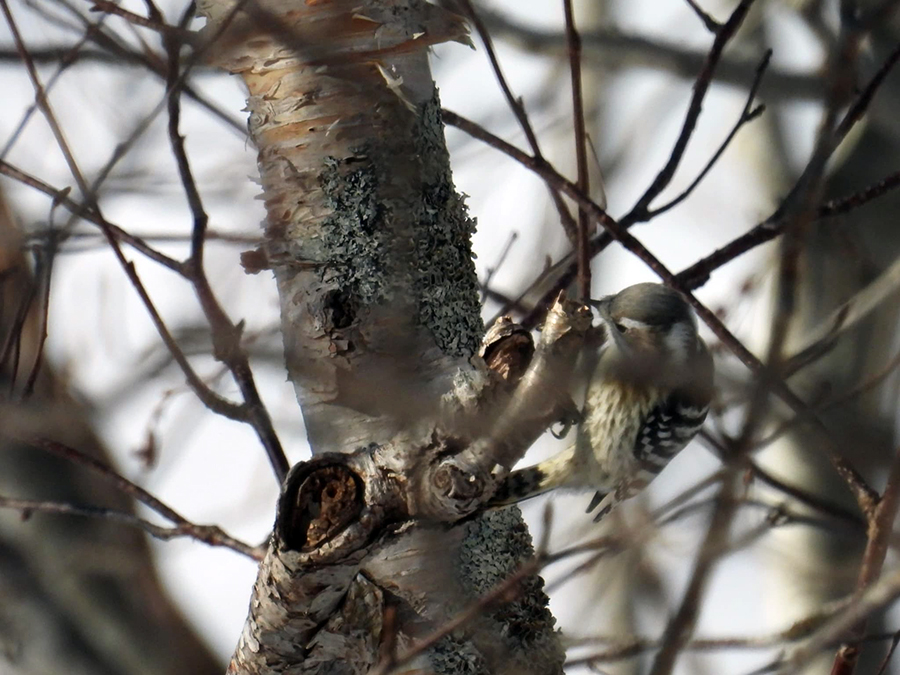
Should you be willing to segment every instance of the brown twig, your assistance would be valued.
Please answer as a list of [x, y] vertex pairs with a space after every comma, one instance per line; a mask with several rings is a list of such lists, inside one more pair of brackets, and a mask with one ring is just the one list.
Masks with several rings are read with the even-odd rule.
[[777, 478], [754, 462], [749, 462], [749, 466], [754, 477], [805, 505], [858, 528], [862, 531], [867, 523], [855, 513], [838, 505]]
[[[245, 402], [246, 420], [254, 429], [267, 454], [278, 482], [282, 483], [290, 466], [267, 411], [260, 398], [246, 352], [241, 345], [242, 326], [234, 324], [220, 305], [210, 285], [204, 269], [203, 256], [208, 220], [184, 146], [184, 137], [179, 133], [180, 113], [180, 82], [184, 80], [179, 73], [179, 54], [182, 40], [174, 34], [166, 33], [164, 38], [169, 59], [169, 73], [167, 78], [169, 123], [168, 132], [171, 147], [194, 220], [192, 229], [190, 258], [182, 265], [183, 274], [192, 284], [211, 329], [214, 349], [214, 356], [228, 367], [239, 387]], [[191, 15], [186, 12], [182, 21], [185, 25]]]
[[119, 241], [127, 244], [150, 259], [180, 274], [182, 273], [182, 263], [160, 252], [148, 245], [144, 239], [131, 234], [125, 230], [111, 223], [87, 206], [72, 199], [68, 196], [70, 192], [69, 188], [61, 190], [48, 184], [20, 169], [0, 159], [0, 174], [5, 175], [23, 184], [33, 188], [52, 198], [54, 203], [62, 205], [74, 215], [96, 225], [103, 231], [108, 232]]
[[[743, 650], [760, 650], [783, 646], [801, 640], [810, 633], [829, 616], [824, 614], [816, 614], [799, 620], [786, 629], [772, 634], [749, 637], [728, 636], [715, 638], [696, 638], [685, 644], [684, 651], [702, 652], [719, 651], [732, 649]], [[601, 643], [609, 644], [608, 648], [603, 651], [566, 661], [566, 667], [619, 661], [629, 659], [659, 648], [660, 641], [644, 637], [638, 637], [626, 640], [609, 636], [570, 641], [570, 645]], [[881, 642], [898, 638], [899, 633], [880, 633], [864, 636], [861, 641], [866, 643]]]
[[[49, 453], [86, 468], [108, 481], [120, 491], [146, 506], [177, 526], [169, 531], [172, 536], [189, 536], [215, 546], [225, 546], [257, 560], [261, 560], [264, 552], [257, 547], [253, 547], [229, 535], [216, 526], [201, 526], [193, 523], [144, 489], [102, 462], [76, 449], [59, 442], [35, 436], [31, 434], [18, 434], [6, 424], [2, 435], [18, 443], [41, 449]], [[122, 512], [123, 516], [135, 517], [133, 515]], [[98, 515], [93, 513], [83, 513], [79, 515]], [[149, 532], [155, 536], [160, 536], [154, 532]]]
[[44, 500], [17, 499], [0, 495], [0, 507], [20, 511], [24, 519], [36, 512], [71, 515], [115, 521], [141, 529], [157, 539], [166, 541], [181, 537], [188, 537], [213, 546], [220, 546], [235, 550], [255, 560], [262, 560], [262, 553], [245, 544], [235, 546], [235, 541], [216, 526], [206, 526], [189, 523], [176, 525], [171, 527], [161, 526], [124, 511], [102, 507]]
[[696, 0], [685, 0], [704, 25], [711, 33], [716, 34], [721, 28], [723, 25], [714, 19], [697, 4]]
[[772, 49], [766, 51], [757, 69], [755, 77], [752, 83], [743, 109], [738, 119], [727, 136], [691, 184], [680, 194], [667, 203], [657, 208], [648, 210], [648, 219], [658, 216], [676, 206], [689, 196], [704, 179], [724, 153], [742, 127], [759, 117], [765, 110], [765, 106], [761, 104], [753, 106], [759, 86], [768, 67], [772, 54]]
[[39, 299], [40, 297], [37, 338], [37, 342], [32, 364], [22, 392], [22, 397], [27, 398], [31, 396], [36, 385], [43, 361], [43, 353], [48, 335], [48, 317], [53, 264], [56, 253], [56, 241], [50, 240], [42, 249], [35, 252], [35, 263], [34, 276], [38, 283], [35, 290], [40, 289]]
[[678, 138], [666, 163], [629, 213], [619, 220], [625, 228], [648, 219], [650, 215], [649, 208], [651, 203], [670, 183], [680, 163], [697, 123], [702, 109], [702, 104], [711, 83], [714, 71], [720, 59], [725, 46], [737, 31], [753, 4], [754, 0], [742, 0], [725, 23], [715, 33], [715, 38], [703, 66], [694, 83], [692, 97]]
[[[481, 285], [482, 294], [481, 303], [483, 305], [486, 299], [497, 300], [498, 293], [489, 288], [494, 276], [504, 263], [513, 245], [518, 240], [518, 232], [512, 231], [506, 243], [502, 249], [495, 264], [486, 268], [485, 278]], [[503, 302], [507, 300], [504, 296]]]
[[516, 595], [518, 584], [527, 577], [540, 571], [541, 563], [535, 557], [524, 563], [516, 572], [497, 585], [489, 592], [445, 622], [437, 629], [411, 647], [400, 653], [391, 654], [389, 659], [380, 663], [371, 671], [371, 675], [384, 675], [401, 666], [429, 649], [446, 636], [468, 624], [476, 618], [483, 615], [486, 610], [496, 604], [507, 601]]
[[150, 29], [160, 33], [165, 37], [175, 37], [182, 42], [190, 43], [196, 38], [196, 34], [182, 26], [173, 26], [165, 23], [159, 13], [152, 12], [149, 18], [131, 12], [108, 0], [94, 0], [90, 10], [94, 12], [102, 12], [120, 17], [134, 25]]
[[892, 635], [891, 644], [881, 663], [879, 668], [875, 675], [883, 675], [893, 655], [900, 640], [900, 632], [897, 632]]
[[[584, 194], [590, 194], [587, 160], [587, 147], [581, 73], [581, 41], [575, 23], [571, 0], [563, 0], [571, 77], [575, 147], [575, 153], [577, 165], [577, 185]], [[591, 278], [589, 240], [590, 233], [589, 226], [590, 222], [586, 211], [579, 207], [576, 246], [578, 290], [580, 301], [585, 302], [591, 298]]]
[[[869, 379], [833, 398], [824, 400], [813, 407], [816, 411], [822, 413], [849, 402], [873, 389], [889, 377], [900, 365], [900, 350], [891, 359], [884, 368]], [[802, 418], [796, 416], [782, 422], [774, 430], [754, 444], [754, 451], [765, 447], [802, 423]]]
[[[869, 519], [868, 540], [863, 556], [857, 583], [856, 593], [861, 594], [878, 580], [881, 575], [900, 501], [900, 450], [894, 459], [885, 489]], [[846, 642], [839, 648], [832, 666], [832, 675], [852, 675], [859, 657], [859, 640], [866, 630], [866, 618], [863, 618], [852, 630]]]
[[786, 657], [779, 659], [765, 668], [765, 672], [776, 670], [782, 675], [790, 675], [802, 671], [803, 667], [824, 649], [837, 644], [859, 623], [876, 612], [888, 606], [900, 597], [900, 571], [894, 571], [889, 575], [883, 577], [860, 593], [855, 593], [845, 607], [834, 615], [823, 627], [815, 632], [806, 643], [799, 647]]
[[716, 564], [725, 550], [730, 525], [739, 503], [735, 498], [737, 476], [733, 465], [723, 480], [707, 533], [699, 553], [689, 582], [678, 610], [673, 618], [669, 621], [650, 671], [650, 675], [667, 675], [672, 672], [677, 656], [691, 637], [700, 609], [700, 602], [705, 592], [711, 574]]
[[[508, 105], [516, 118], [531, 148], [535, 158], [540, 162], [545, 162], [541, 152], [537, 138], [529, 120], [522, 101], [513, 94], [503, 74], [493, 46], [493, 42], [489, 32], [475, 10], [470, 0], [460, 0], [461, 5], [468, 15], [484, 45], [490, 64]], [[573, 247], [577, 246], [577, 227], [567, 206], [557, 190], [548, 185], [552, 199], [559, 215], [562, 226]]]
[[[774, 213], [746, 233], [679, 273], [679, 281], [692, 290], [703, 285], [713, 271], [752, 249], [783, 234], [786, 224], [785, 214], [788, 205], [804, 179], [802, 177]], [[900, 44], [898, 44], [856, 99], [835, 128], [830, 141], [832, 152], [864, 114], [886, 77], [900, 59]], [[850, 196], [818, 206], [816, 217], [821, 218], [848, 212], [900, 186], [900, 172], [894, 172], [878, 183]]]

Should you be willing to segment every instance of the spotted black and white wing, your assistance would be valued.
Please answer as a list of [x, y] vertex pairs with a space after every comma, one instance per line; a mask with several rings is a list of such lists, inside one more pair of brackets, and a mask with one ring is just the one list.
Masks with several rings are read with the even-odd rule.
[[700, 431], [708, 411], [708, 398], [700, 398], [676, 390], [649, 411], [637, 433], [633, 453], [641, 469], [610, 493], [596, 492], [587, 509], [588, 514], [599, 506], [593, 522], [598, 522], [618, 503], [634, 495], [655, 478], [665, 467], [693, 438]]
[[654, 476], [661, 472], [672, 458], [685, 447], [700, 430], [708, 412], [708, 406], [683, 395], [675, 392], [649, 412], [639, 430], [635, 441], [634, 454], [642, 469]]

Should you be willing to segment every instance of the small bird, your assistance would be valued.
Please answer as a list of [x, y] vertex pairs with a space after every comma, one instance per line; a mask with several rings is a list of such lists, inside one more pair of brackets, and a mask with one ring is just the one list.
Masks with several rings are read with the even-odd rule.
[[594, 303], [608, 334], [589, 381], [575, 444], [539, 465], [512, 472], [492, 496], [491, 506], [514, 503], [556, 488], [590, 488], [598, 490], [587, 509], [588, 513], [599, 507], [595, 522], [610, 512], [616, 505], [640, 492], [699, 431], [707, 414], [713, 390], [713, 362], [705, 343], [698, 335], [696, 318], [684, 297], [675, 290], [656, 283], [639, 283]]

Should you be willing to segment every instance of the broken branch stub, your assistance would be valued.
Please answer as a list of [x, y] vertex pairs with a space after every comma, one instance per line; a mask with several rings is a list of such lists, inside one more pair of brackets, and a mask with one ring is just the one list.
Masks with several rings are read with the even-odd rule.
[[[586, 334], [591, 325], [592, 315], [588, 306], [567, 299], [561, 292], [548, 314], [534, 355], [511, 396], [502, 404], [485, 411], [488, 421], [486, 431], [459, 453], [448, 453], [447, 457], [430, 467], [429, 483], [432, 487], [427, 512], [435, 515], [439, 513], [467, 515], [485, 503], [500, 481], [540, 435], [554, 422], [568, 415], [574, 407], [569, 394], [569, 383]], [[516, 331], [510, 330], [508, 334], [517, 340]]]
[[[475, 423], [465, 414], [455, 430], [453, 421], [446, 422], [449, 429], [433, 429], [426, 444], [411, 437], [396, 439], [389, 447], [373, 445], [353, 453], [320, 455], [308, 462], [295, 466], [285, 483], [279, 507], [276, 537], [286, 549], [333, 557], [337, 552], [365, 546], [376, 528], [410, 519], [453, 523], [475, 512], [490, 499], [496, 484], [523, 455], [538, 436], [573, 407], [569, 392], [569, 380], [592, 319], [589, 307], [566, 299], [562, 293], [550, 310], [537, 348], [511, 395], [490, 397], [492, 392], [485, 392], [481, 421]], [[498, 353], [505, 350], [501, 343], [505, 340], [516, 343], [508, 354], [524, 355], [522, 331], [510, 322], [492, 344]], [[505, 386], [506, 378], [494, 379], [486, 389]], [[402, 457], [415, 457], [415, 462], [402, 462]], [[408, 475], [400, 477], [404, 467]]]
[[532, 359], [535, 349], [533, 339], [530, 332], [522, 326], [514, 322], [510, 316], [506, 315], [501, 317], [489, 327], [483, 339], [479, 353], [489, 370], [496, 374], [501, 380], [513, 387], [517, 384], [525, 372]]

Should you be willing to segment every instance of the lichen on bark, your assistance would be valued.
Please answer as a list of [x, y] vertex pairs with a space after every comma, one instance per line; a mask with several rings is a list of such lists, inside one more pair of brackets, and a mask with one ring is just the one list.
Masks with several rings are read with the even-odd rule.
[[[387, 226], [385, 205], [378, 198], [379, 179], [375, 166], [367, 161], [356, 161], [352, 158], [340, 160], [334, 157], [325, 157], [324, 162], [325, 167], [319, 175], [319, 181], [325, 196], [325, 204], [332, 212], [321, 224], [328, 266], [322, 270], [323, 280], [332, 283], [346, 293], [354, 294], [361, 305], [369, 305], [384, 302], [388, 295], [386, 280], [390, 279], [390, 231]], [[356, 157], [363, 156], [366, 152], [360, 151]]]
[[[484, 596], [514, 575], [524, 562], [535, 556], [531, 537], [518, 509], [514, 507], [486, 513], [468, 524], [458, 553], [457, 564], [460, 577], [477, 596]], [[545, 672], [561, 672], [564, 652], [554, 633], [555, 620], [547, 606], [548, 599], [543, 590], [544, 582], [540, 576], [532, 574], [519, 581], [516, 599], [488, 610], [485, 615], [502, 626], [502, 649], [508, 653], [510, 660], [519, 664], [519, 672], [533, 672], [536, 664], [541, 664]]]
[[[381, 188], [390, 181], [390, 146], [383, 148], [372, 142], [348, 158], [325, 157], [319, 180], [330, 215], [321, 222], [323, 244], [328, 264], [322, 271], [323, 279], [356, 296], [361, 307], [388, 301], [395, 289], [413, 296], [416, 325], [425, 328], [441, 351], [451, 357], [469, 357], [476, 352], [483, 330], [471, 238], [476, 228], [476, 220], [470, 217], [462, 195], [455, 190], [443, 136], [438, 94], [436, 88], [433, 97], [417, 109], [411, 137], [418, 168], [418, 194], [410, 191], [396, 207]], [[408, 223], [394, 222], [400, 213], [407, 213]]]
[[415, 243], [416, 277], [414, 283], [417, 293], [419, 322], [428, 328], [440, 348], [451, 356], [470, 356], [476, 351], [483, 332], [478, 291], [471, 240], [476, 228], [476, 220], [469, 216], [464, 197], [457, 192], [453, 183], [443, 133], [438, 92], [435, 87], [434, 97], [422, 106], [414, 136], [419, 154], [423, 159], [422, 174], [423, 190], [417, 211], [418, 221]]

